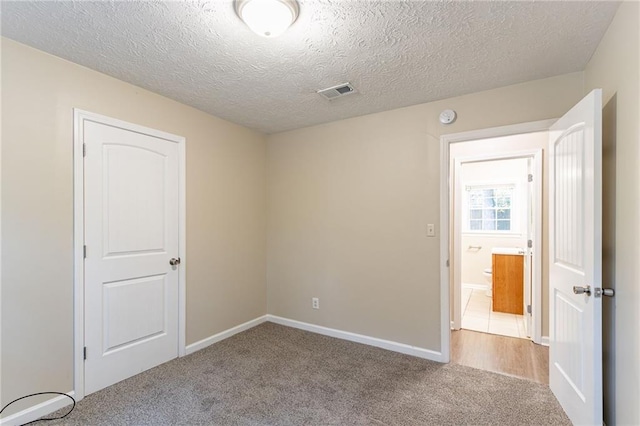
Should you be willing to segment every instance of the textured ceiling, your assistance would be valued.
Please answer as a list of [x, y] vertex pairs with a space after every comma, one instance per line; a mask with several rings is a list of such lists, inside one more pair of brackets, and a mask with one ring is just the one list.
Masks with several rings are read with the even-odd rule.
[[[230, 0], [188, 2], [56, 1], [1, 1], [2, 35], [150, 90], [245, 126], [267, 133], [272, 133], [464, 94], [565, 73], [583, 70], [614, 15], [618, 2], [574, 2], [512, 1], [506, 2], [319, 0], [300, 1], [300, 17], [284, 35], [273, 39], [262, 38], [251, 32], [236, 16]], [[316, 90], [350, 81], [360, 93], [329, 102], [316, 94]]]

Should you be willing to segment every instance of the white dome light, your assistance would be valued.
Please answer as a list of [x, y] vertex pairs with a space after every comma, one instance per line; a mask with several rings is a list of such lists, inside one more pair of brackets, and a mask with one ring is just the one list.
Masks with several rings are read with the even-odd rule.
[[251, 30], [260, 35], [266, 37], [275, 37], [283, 33], [298, 17], [299, 9], [297, 2], [294, 0], [235, 0], [235, 8], [238, 15], [247, 25]]

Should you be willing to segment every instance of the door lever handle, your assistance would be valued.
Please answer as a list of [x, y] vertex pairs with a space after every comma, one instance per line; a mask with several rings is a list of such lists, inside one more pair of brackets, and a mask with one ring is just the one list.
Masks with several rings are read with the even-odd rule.
[[181, 259], [179, 257], [177, 258], [173, 258], [169, 260], [170, 265], [172, 266], [176, 266], [180, 264], [181, 263]]
[[574, 294], [586, 294], [587, 296], [591, 295], [591, 287], [587, 285], [588, 286], [583, 287], [579, 286], [573, 286], [573, 290]]

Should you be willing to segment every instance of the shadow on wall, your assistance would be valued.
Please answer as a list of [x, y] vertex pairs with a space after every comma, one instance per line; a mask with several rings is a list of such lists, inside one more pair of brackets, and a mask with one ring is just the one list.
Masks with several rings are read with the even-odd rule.
[[[602, 283], [603, 287], [615, 288], [615, 244], [616, 224], [615, 220], [616, 212], [616, 148], [617, 94], [603, 107], [602, 124], [603, 159], [602, 166], [602, 251], [603, 255], [602, 264]], [[603, 365], [604, 417], [607, 424], [616, 424], [615, 411], [615, 369], [615, 308], [614, 299], [604, 297], [603, 303]]]

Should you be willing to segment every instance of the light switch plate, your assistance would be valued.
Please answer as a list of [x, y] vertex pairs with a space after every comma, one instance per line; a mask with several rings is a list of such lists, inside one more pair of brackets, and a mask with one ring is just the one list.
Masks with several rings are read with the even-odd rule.
[[430, 237], [434, 237], [435, 235], [435, 225], [433, 224], [427, 224], [427, 236]]

